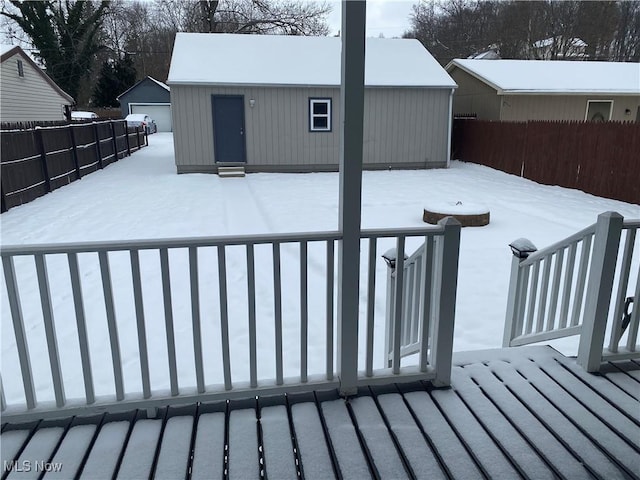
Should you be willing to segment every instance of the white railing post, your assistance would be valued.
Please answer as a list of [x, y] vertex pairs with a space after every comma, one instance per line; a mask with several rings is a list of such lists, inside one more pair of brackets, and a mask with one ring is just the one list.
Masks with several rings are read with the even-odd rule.
[[432, 383], [436, 386], [446, 386], [450, 385], [454, 327], [460, 241], [461, 223], [453, 217], [446, 217], [438, 222], [438, 225], [444, 227], [444, 234], [440, 239], [437, 260], [440, 264], [438, 271], [441, 275], [439, 280], [440, 284], [437, 297], [439, 317], [435, 319], [432, 353], [432, 359], [435, 369], [435, 377]]
[[518, 333], [516, 330], [518, 326], [518, 315], [521, 296], [520, 293], [521, 286], [520, 263], [522, 259], [514, 255], [512, 259], [510, 279], [507, 302], [507, 306], [504, 330], [502, 346], [506, 348], [511, 346], [511, 341]]
[[523, 287], [523, 271], [520, 267], [521, 262], [529, 257], [529, 255], [538, 249], [527, 239], [521, 238], [516, 240], [509, 245], [513, 255], [510, 277], [505, 324], [503, 338], [503, 347], [511, 347], [511, 341], [521, 332], [517, 331], [521, 328], [522, 303], [525, 299], [522, 291]]
[[608, 315], [612, 292], [619, 246], [623, 222], [623, 217], [615, 212], [606, 212], [599, 215], [596, 225], [591, 265], [588, 281], [585, 309], [583, 318], [577, 359], [577, 363], [589, 372], [597, 372], [600, 367]]
[[338, 277], [337, 364], [340, 380], [340, 394], [344, 396], [357, 394], [358, 364], [358, 331], [360, 268], [361, 202], [363, 151], [365, 41], [366, 1], [342, 1], [342, 24], [341, 85], [340, 93], [341, 133], [339, 195], [339, 228], [342, 239], [339, 244], [338, 259]]
[[395, 293], [396, 249], [392, 248], [385, 253], [383, 257], [387, 265], [387, 285], [386, 300], [385, 323], [384, 361], [384, 365], [387, 367], [391, 367], [391, 363], [389, 354], [392, 350], [392, 346], [391, 344], [393, 337], [391, 329], [393, 324], [393, 317], [395, 300]]

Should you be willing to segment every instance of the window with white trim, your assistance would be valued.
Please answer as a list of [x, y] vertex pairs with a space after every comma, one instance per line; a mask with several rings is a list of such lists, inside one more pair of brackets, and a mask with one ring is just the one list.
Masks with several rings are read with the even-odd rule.
[[309, 98], [309, 130], [313, 132], [330, 132], [332, 127], [331, 122], [331, 98]]
[[612, 120], [611, 119], [612, 110], [613, 106], [613, 100], [587, 100], [587, 108], [585, 117], [585, 121], [603, 122]]
[[23, 64], [22, 60], [17, 59], [17, 69], [19, 77], [24, 77], [24, 73]]

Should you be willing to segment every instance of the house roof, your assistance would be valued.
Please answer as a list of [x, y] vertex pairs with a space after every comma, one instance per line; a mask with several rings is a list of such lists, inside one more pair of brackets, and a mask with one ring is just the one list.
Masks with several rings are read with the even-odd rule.
[[139, 81], [129, 88], [116, 97], [116, 100], [118, 100], [124, 95], [128, 93], [137, 87], [142, 83], [148, 80], [151, 81], [156, 84], [160, 87], [169, 92], [170, 91], [170, 87], [166, 85], [166, 84], [155, 79], [149, 76], [148, 76], [143, 79]]
[[71, 104], [75, 103], [74, 99], [60, 88], [36, 63], [26, 54], [20, 46], [12, 45], [0, 45], [0, 63], [7, 60], [15, 55], [20, 55], [23, 59], [25, 61], [32, 66], [32, 67], [53, 89], [57, 93], [65, 99]]
[[566, 39], [562, 36], [558, 36], [556, 37], [551, 37], [534, 42], [533, 46], [537, 48], [542, 48], [552, 46], [554, 42], [559, 43], [564, 42], [573, 47], [586, 47], [587, 45], [582, 39], [575, 37]]
[[615, 62], [532, 60], [499, 60], [489, 61], [469, 59], [455, 59], [447, 65], [446, 70], [450, 72], [457, 67], [496, 89], [499, 94], [573, 94], [640, 95], [640, 64]]
[[[319, 37], [263, 35], [177, 33], [175, 41], [168, 80], [168, 84], [217, 84], [335, 86], [340, 85], [341, 39], [337, 37]], [[456, 84], [423, 46], [416, 39], [390, 39], [368, 38], [366, 42], [365, 82], [366, 86], [434, 87], [456, 88]]]
[[2, 56], [2, 61], [6, 60], [4, 59], [5, 53], [6, 53], [15, 49], [16, 50], [20, 48], [19, 46], [13, 45], [8, 45], [0, 44], [0, 56]]

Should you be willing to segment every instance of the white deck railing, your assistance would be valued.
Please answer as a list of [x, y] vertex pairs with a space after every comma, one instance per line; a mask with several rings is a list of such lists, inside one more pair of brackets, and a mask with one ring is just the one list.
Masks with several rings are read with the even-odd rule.
[[460, 223], [449, 217], [440, 223], [451, 229], [449, 237], [427, 236], [423, 244], [410, 256], [406, 256], [404, 242], [398, 242], [397, 247], [389, 250], [383, 255], [387, 263], [387, 299], [384, 362], [390, 367], [399, 364], [401, 358], [418, 353], [418, 361], [421, 371], [426, 371], [438, 349], [438, 344], [432, 343], [443, 335], [444, 329], [450, 330], [444, 338], [453, 334], [457, 278]]
[[[112, 411], [316, 388], [338, 386], [341, 378], [334, 365], [337, 342], [334, 326], [337, 270], [334, 253], [340, 239], [339, 232], [312, 233], [45, 245], [2, 246], [5, 305], [3, 315], [2, 416], [13, 421], [105, 411]], [[358, 385], [426, 379], [441, 384], [449, 383], [460, 226], [455, 221], [428, 228], [361, 231], [363, 255], [368, 255], [366, 285], [361, 288], [361, 315], [366, 314], [364, 325], [365, 348], [358, 377]], [[394, 242], [400, 252], [412, 237], [440, 244], [440, 254], [427, 262], [429, 275], [443, 293], [437, 298], [429, 294], [429, 302], [436, 304], [446, 325], [438, 329], [438, 323], [431, 319], [428, 344], [434, 346], [415, 366], [400, 366], [400, 339], [395, 340], [391, 368], [374, 368], [374, 334], [376, 323], [376, 269], [385, 269], [376, 252]], [[320, 347], [325, 365], [309, 365], [310, 355], [317, 360]], [[393, 309], [401, 315], [406, 306], [398, 301]], [[397, 283], [398, 298], [404, 298], [402, 282]], [[309, 343], [309, 335], [323, 340]]]
[[[517, 346], [580, 334], [578, 362], [589, 371], [597, 371], [603, 360], [609, 360], [640, 357], [638, 342], [640, 267], [632, 271], [634, 255], [640, 248], [636, 235], [640, 220], [624, 220], [618, 213], [609, 212], [599, 215], [597, 223], [547, 248], [519, 257], [515, 251], [512, 265], [503, 346]], [[605, 345], [605, 331], [609, 329], [609, 338]], [[625, 304], [628, 314], [625, 321]]]

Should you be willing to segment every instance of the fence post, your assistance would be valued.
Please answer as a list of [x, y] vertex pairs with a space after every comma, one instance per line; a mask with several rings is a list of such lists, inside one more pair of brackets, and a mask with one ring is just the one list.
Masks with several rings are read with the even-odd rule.
[[4, 189], [0, 184], [0, 190], [1, 206], [1, 210], [0, 208], [1, 213], [3, 213], [8, 210], [7, 208], [6, 195], [4, 191]]
[[436, 386], [450, 386], [452, 355], [458, 270], [461, 224], [455, 217], [446, 217], [439, 221], [438, 225], [444, 228], [444, 234], [439, 239], [441, 243], [437, 259], [440, 263], [440, 286], [437, 299], [439, 315], [436, 319], [434, 326], [432, 357], [435, 369], [435, 377], [432, 383]]
[[49, 173], [47, 163], [46, 155], [46, 151], [44, 147], [43, 135], [42, 134], [42, 128], [36, 127], [34, 131], [38, 148], [40, 151], [41, 164], [43, 172], [45, 185], [47, 192], [51, 192], [51, 187]]
[[104, 168], [100, 143], [100, 137], [98, 129], [98, 123], [94, 122], [93, 123], [95, 140], [96, 148], [96, 152], [98, 164], [100, 169]]
[[128, 127], [125, 122], [124, 128], [125, 132], [125, 136], [127, 149], [127, 156], [131, 156], [131, 150], [129, 134], [129, 127]]
[[595, 232], [591, 263], [586, 294], [586, 302], [582, 325], [577, 359], [577, 363], [589, 372], [597, 372], [600, 368], [606, 328], [621, 235], [623, 223], [623, 217], [616, 212], [605, 212], [598, 216]]
[[115, 125], [113, 120], [109, 121], [111, 127], [112, 135], [112, 140], [114, 151], [114, 162], [119, 160], [118, 155], [117, 137]]
[[77, 176], [77, 180], [81, 178], [81, 174], [77, 152], [77, 148], [74, 131], [73, 129], [73, 125], [69, 125], [69, 134], [72, 147], [72, 154], [75, 167]]

